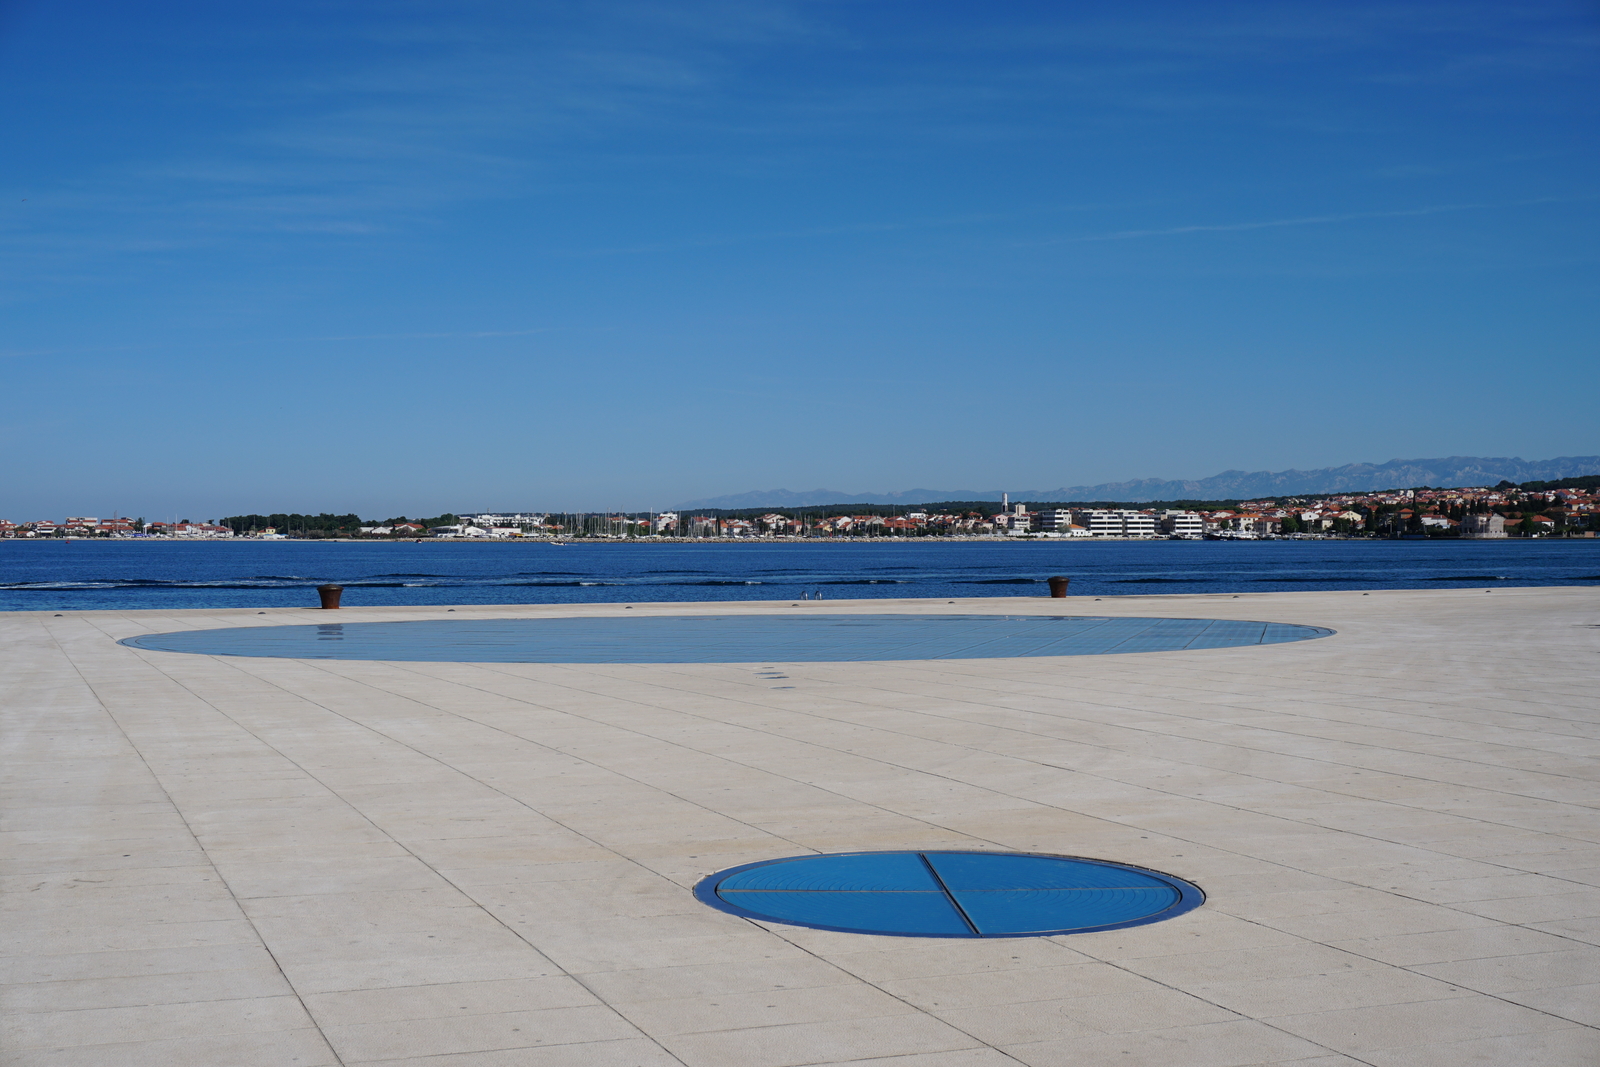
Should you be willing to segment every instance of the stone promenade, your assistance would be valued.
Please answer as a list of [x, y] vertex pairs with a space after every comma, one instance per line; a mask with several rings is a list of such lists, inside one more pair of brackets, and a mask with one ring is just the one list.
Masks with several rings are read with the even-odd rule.
[[[4, 914], [2, 1063], [10, 1067], [658, 1067], [978, 1067], [1299, 1065], [1303, 1067], [1595, 1067], [1600, 1053], [1600, 588], [1146, 597], [638, 605], [627, 613], [1024, 612], [1255, 619], [1333, 627], [1334, 637], [1273, 646], [1087, 657], [869, 663], [638, 665], [402, 663], [232, 658], [134, 650], [115, 641], [139, 633], [297, 622], [623, 614], [622, 605], [244, 611], [0, 613], [0, 726], [6, 754], [0, 858]], [[755, 923], [698, 904], [689, 888], [705, 874], [742, 863], [821, 850], [1013, 849], [1119, 860], [1183, 876], [1206, 890], [1205, 906], [1168, 922], [1103, 933], [1000, 941], [871, 937]]]

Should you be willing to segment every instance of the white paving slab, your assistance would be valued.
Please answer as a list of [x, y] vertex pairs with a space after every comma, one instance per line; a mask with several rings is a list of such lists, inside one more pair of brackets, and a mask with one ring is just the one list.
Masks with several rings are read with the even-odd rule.
[[[1117, 656], [889, 663], [533, 665], [270, 660], [138, 651], [114, 642], [144, 632], [329, 620], [320, 610], [0, 613], [0, 680], [6, 765], [0, 833], [5, 1064], [229, 1067], [592, 1065], [983, 1067], [994, 1065], [1585, 1065], [1600, 1058], [1600, 589], [1497, 589], [960, 601], [341, 609], [338, 620], [797, 612], [1050, 612], [1253, 619], [1334, 627], [1333, 638], [1274, 646]], [[697, 904], [688, 887], [723, 866], [814, 851], [950, 847], [1051, 852], [1121, 860], [1182, 875], [1208, 891], [1206, 906], [1170, 922], [1096, 934], [983, 942], [874, 937], [753, 923]]]

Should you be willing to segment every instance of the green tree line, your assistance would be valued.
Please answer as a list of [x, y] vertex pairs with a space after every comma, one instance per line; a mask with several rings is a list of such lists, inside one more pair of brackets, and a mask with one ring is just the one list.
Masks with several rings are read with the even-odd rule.
[[456, 524], [460, 519], [451, 513], [429, 518], [410, 519], [400, 516], [382, 520], [363, 520], [356, 514], [331, 514], [272, 513], [236, 515], [219, 519], [219, 524], [229, 528], [239, 535], [270, 528], [281, 534], [314, 538], [354, 535], [364, 526], [390, 526], [401, 523], [414, 522], [424, 527]]

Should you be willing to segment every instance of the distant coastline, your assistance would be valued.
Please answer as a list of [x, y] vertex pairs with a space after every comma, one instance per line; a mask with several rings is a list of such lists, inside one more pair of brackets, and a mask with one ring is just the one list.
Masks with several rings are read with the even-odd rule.
[[1003, 540], [1045, 538], [1122, 538], [1245, 539], [1291, 537], [1590, 537], [1600, 533], [1600, 475], [1582, 475], [1551, 481], [1501, 482], [1492, 486], [1435, 487], [1222, 500], [1176, 499], [1132, 507], [1128, 501], [1026, 502], [1009, 499], [949, 501], [911, 506], [850, 504], [793, 508], [786, 514], [759, 508], [620, 512], [487, 512], [364, 521], [357, 513], [248, 513], [210, 521], [150, 521], [122, 516], [105, 519], [87, 516], [15, 522], [0, 518], [0, 539], [211, 539], [367, 541], [470, 540], [717, 542], [832, 539], [855, 540]]
[[[597, 546], [661, 547], [690, 545], [795, 546], [909, 545], [962, 544], [1089, 546], [1100, 544], [1168, 544], [1176, 539], [1163, 537], [1111, 536], [1088, 538], [1044, 538], [990, 534], [976, 535], [837, 537], [651, 537], [629, 538], [582, 537], [567, 539], [543, 537], [493, 538], [488, 537], [424, 538], [299, 538], [265, 539], [245, 537], [204, 539], [160, 538], [100, 538], [0, 539], [0, 546], [11, 544], [59, 545], [68, 543], [170, 546], [222, 545], [338, 545], [527, 546], [542, 545], [558, 547]], [[1272, 542], [1371, 542], [1395, 539], [1354, 536], [1324, 535], [1262, 538], [1253, 542], [1224, 538], [1220, 540], [1238, 544]], [[1474, 543], [1466, 538], [1438, 537], [1427, 539], [1428, 543]], [[1507, 542], [1532, 543], [1540, 538], [1509, 538]], [[1593, 535], [1579, 534], [1576, 539], [1589, 540]]]
[[[1219, 503], [1249, 499], [1346, 493], [1391, 492], [1406, 488], [1492, 486], [1501, 483], [1551, 482], [1600, 475], [1600, 456], [1568, 456], [1530, 461], [1517, 457], [1450, 457], [1391, 460], [1379, 464], [1359, 463], [1310, 470], [1252, 471], [1231, 470], [1197, 480], [1144, 479], [1046, 489], [1010, 489], [1012, 500], [1035, 502], [1108, 502], [1146, 505], [1154, 502]], [[803, 508], [865, 504], [912, 506], [944, 502], [1000, 499], [1002, 489], [915, 489], [897, 492], [848, 493], [826, 488], [799, 492], [782, 489], [749, 492], [683, 502], [677, 510], [742, 510], [762, 508]]]

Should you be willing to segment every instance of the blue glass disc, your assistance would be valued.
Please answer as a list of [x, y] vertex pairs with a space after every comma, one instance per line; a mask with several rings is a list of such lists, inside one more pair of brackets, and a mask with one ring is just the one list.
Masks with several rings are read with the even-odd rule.
[[1324, 637], [1333, 631], [1305, 625], [1199, 619], [1025, 615], [800, 614], [787, 615], [708, 615], [568, 618], [479, 618], [275, 626], [237, 626], [130, 637], [119, 643], [148, 650], [215, 655], [309, 659], [454, 662], [616, 663], [849, 662], [1093, 655], [1275, 644]]
[[1178, 877], [1106, 861], [1027, 853], [906, 851], [805, 856], [749, 864], [708, 876], [694, 890], [701, 902], [747, 918], [847, 932], [902, 936], [951, 937], [1015, 937], [1113, 929], [1164, 920], [1199, 906], [1205, 897], [1198, 887]]

